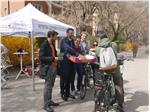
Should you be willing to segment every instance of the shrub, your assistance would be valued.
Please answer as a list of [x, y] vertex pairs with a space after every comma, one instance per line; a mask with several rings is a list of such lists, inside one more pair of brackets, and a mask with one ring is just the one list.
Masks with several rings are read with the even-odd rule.
[[127, 51], [133, 50], [132, 49], [133, 46], [132, 43], [128, 41], [124, 44], [124, 49]]

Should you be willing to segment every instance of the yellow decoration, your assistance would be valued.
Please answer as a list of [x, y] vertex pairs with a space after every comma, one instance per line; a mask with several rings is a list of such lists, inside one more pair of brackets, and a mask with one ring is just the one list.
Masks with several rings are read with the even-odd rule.
[[128, 51], [132, 50], [133, 46], [131, 42], [127, 42], [124, 44], [124, 48], [127, 52]]
[[[8, 53], [10, 60], [13, 65], [18, 65], [20, 62], [20, 58], [16, 55], [12, 53], [17, 52], [17, 50], [21, 48], [25, 50], [27, 53], [28, 51], [28, 54], [23, 56], [23, 62], [24, 64], [28, 64], [31, 63], [31, 42], [30, 38], [22, 37], [8, 36], [4, 36], [6, 37], [1, 37], [1, 43], [5, 45], [8, 49]], [[34, 50], [37, 51], [38, 49], [38, 45], [35, 37], [34, 40]]]

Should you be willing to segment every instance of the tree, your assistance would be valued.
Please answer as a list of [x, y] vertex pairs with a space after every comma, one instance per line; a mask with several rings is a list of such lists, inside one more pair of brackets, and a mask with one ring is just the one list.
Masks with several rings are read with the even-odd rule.
[[[108, 33], [111, 38], [115, 41], [122, 37], [126, 37], [123, 39], [130, 39], [134, 37], [137, 37], [139, 34], [143, 29], [143, 26], [144, 27], [148, 28], [149, 27], [145, 26], [144, 20], [148, 25], [148, 17], [146, 16], [148, 13], [148, 4], [147, 6], [146, 1], [144, 2], [112, 2], [104, 1], [106, 2], [101, 2], [101, 3], [98, 8], [99, 8], [99, 25], [105, 29]], [[139, 31], [139, 27], [142, 27], [140, 30]], [[117, 18], [115, 18], [115, 15], [117, 15]]]
[[113, 41], [122, 41], [131, 40], [133, 41], [139, 39], [145, 42], [148, 40], [148, 1], [132, 1], [128, 2], [114, 1], [91, 1], [93, 2], [87, 1], [64, 1], [62, 2], [64, 6], [65, 7], [69, 8], [69, 10], [65, 10], [64, 13], [65, 15], [66, 13], [66, 17], [64, 17], [63, 21], [76, 27], [76, 28], [80, 28], [83, 26], [92, 26], [92, 17], [95, 11], [97, 10], [98, 16], [98, 29], [105, 29], [108, 34], [108, 36], [112, 38]]
[[65, 1], [61, 3], [63, 4], [63, 6], [68, 8], [68, 7], [71, 9], [64, 10], [64, 17], [63, 21], [66, 23], [68, 23], [78, 28], [84, 29], [81, 27], [87, 26], [91, 26], [92, 22], [92, 16], [96, 9], [98, 5], [97, 3], [99, 2], [82, 1]]

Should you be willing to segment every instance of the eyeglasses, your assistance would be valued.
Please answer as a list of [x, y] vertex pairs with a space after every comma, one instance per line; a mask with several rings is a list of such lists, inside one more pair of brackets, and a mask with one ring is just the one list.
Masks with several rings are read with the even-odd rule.
[[97, 44], [92, 45], [95, 46], [97, 46]]

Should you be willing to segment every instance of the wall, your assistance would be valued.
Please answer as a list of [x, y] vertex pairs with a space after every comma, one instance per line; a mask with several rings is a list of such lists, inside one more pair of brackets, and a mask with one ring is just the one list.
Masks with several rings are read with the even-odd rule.
[[17, 11], [22, 8], [29, 3], [36, 3], [40, 5], [42, 5], [43, 9], [43, 12], [46, 14], [48, 14], [48, 5], [46, 1], [34, 1], [20, 0], [19, 1], [5, 0], [6, 1], [3, 0], [1, 2], [1, 12], [0, 16], [3, 16], [8, 15], [8, 4], [9, 2], [10, 9], [10, 13], [16, 12]]

